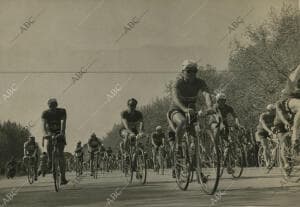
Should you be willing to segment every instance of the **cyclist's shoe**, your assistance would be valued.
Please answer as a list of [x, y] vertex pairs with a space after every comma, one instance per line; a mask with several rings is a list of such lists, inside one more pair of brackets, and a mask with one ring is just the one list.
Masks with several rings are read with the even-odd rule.
[[94, 175], [93, 172], [89, 175], [92, 176]]
[[42, 173], [40, 169], [38, 172], [38, 175], [39, 177]]
[[36, 175], [34, 179], [36, 182], [38, 179]]
[[65, 185], [68, 184], [69, 181], [65, 179], [61, 181], [61, 185]]
[[229, 174], [233, 174], [234, 172], [234, 171], [231, 167], [227, 167], [227, 173]]
[[176, 176], [175, 169], [172, 169], [172, 178], [176, 178]]

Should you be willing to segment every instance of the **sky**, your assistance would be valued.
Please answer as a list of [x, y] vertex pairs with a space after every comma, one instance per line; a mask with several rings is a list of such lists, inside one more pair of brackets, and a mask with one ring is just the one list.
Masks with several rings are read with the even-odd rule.
[[[219, 70], [226, 70], [230, 49], [229, 44], [232, 39], [241, 37], [247, 25], [257, 26], [265, 21], [271, 6], [278, 10], [285, 1], [297, 6], [298, 0], [266, 0], [114, 0], [0, 0], [0, 107], [1, 121], [9, 120], [19, 122], [24, 125], [35, 123], [31, 131], [40, 143], [42, 135], [41, 118], [42, 111], [47, 109], [47, 100], [51, 97], [57, 97], [60, 106], [67, 109], [67, 151], [73, 151], [75, 144], [78, 140], [87, 141], [89, 135], [93, 132], [100, 136], [104, 136], [112, 128], [113, 124], [120, 121], [120, 112], [126, 108], [126, 102], [128, 98], [135, 97], [139, 102], [139, 106], [151, 103], [155, 98], [164, 96], [165, 84], [174, 79], [182, 61], [188, 59], [200, 60], [200, 64], [212, 64]], [[228, 26], [239, 17], [243, 17], [244, 22], [229, 34]], [[88, 64], [92, 64], [78, 81], [72, 82], [72, 77]], [[125, 35], [124, 26], [135, 18], [139, 20]], [[110, 91], [117, 88], [118, 92], [108, 102], [108, 95], [112, 96]], [[20, 28], [25, 21], [32, 23], [25, 30]]]

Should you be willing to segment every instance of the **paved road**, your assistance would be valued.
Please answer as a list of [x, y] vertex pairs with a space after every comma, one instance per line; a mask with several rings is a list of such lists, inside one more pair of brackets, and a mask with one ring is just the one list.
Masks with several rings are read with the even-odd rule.
[[[54, 192], [54, 188], [50, 174], [44, 178], [40, 178], [38, 182], [30, 186], [27, 182], [26, 177], [19, 177], [13, 180], [0, 180], [0, 191], [2, 207], [5, 201], [7, 206], [15, 206], [22, 207], [27, 206], [31, 207], [52, 206], [65, 206], [79, 207], [83, 206], [92, 207], [97, 206], [102, 207], [106, 206], [121, 207], [134, 207], [138, 206], [149, 207], [161, 207], [218, 206], [283, 206], [300, 206], [300, 184], [290, 184], [283, 183], [278, 169], [273, 170], [270, 174], [266, 174], [263, 169], [255, 168], [249, 168], [245, 170], [242, 178], [235, 180], [226, 175], [222, 178], [219, 189], [221, 191], [221, 195], [218, 201], [212, 205], [211, 199], [215, 196], [208, 196], [201, 192], [199, 187], [196, 183], [192, 183], [187, 191], [183, 192], [178, 189], [174, 181], [169, 174], [165, 175], [157, 175], [151, 172], [148, 178], [148, 183], [144, 186], [135, 183], [128, 185], [126, 179], [117, 172], [110, 174], [103, 175], [97, 180], [85, 175], [79, 180], [75, 180], [74, 174], [68, 174], [68, 178], [74, 181], [63, 187], [59, 193]], [[116, 199], [108, 205], [107, 200], [112, 193], [119, 192], [119, 195], [115, 195]], [[11, 191], [15, 192], [10, 201], [2, 199]]]

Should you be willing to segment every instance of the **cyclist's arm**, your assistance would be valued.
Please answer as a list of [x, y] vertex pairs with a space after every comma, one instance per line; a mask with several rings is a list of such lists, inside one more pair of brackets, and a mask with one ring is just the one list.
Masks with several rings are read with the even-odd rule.
[[272, 130], [270, 129], [269, 129], [264, 120], [263, 115], [261, 115], [260, 118], [260, 120], [259, 120], [262, 125], [263, 128], [270, 134], [272, 134]]
[[205, 100], [207, 107], [211, 109], [213, 106], [212, 107], [212, 102], [210, 93], [206, 92], [208, 91], [203, 91], [202, 93], [205, 99]]
[[285, 118], [284, 113], [280, 106], [280, 103], [276, 103], [276, 111], [279, 118], [285, 125], [289, 126], [290, 125], [287, 119]]
[[43, 128], [44, 134], [48, 135], [46, 134], [48, 134], [47, 123], [45, 119], [42, 119], [43, 124]]
[[240, 123], [238, 118], [233, 108], [231, 106], [231, 110], [230, 113], [234, 119], [237, 126], [240, 126]]
[[132, 134], [133, 132], [132, 133], [131, 129], [129, 129], [128, 123], [126, 119], [124, 118], [122, 118], [121, 121], [125, 129], [129, 130]]
[[139, 133], [142, 133], [144, 128], [144, 123], [142, 119], [139, 124]]
[[61, 134], [65, 135], [63, 134], [65, 134], [66, 124], [66, 117], [62, 119], [61, 124]]
[[24, 156], [26, 156], [26, 152], [27, 152], [26, 148], [27, 146], [25, 142], [24, 147]]

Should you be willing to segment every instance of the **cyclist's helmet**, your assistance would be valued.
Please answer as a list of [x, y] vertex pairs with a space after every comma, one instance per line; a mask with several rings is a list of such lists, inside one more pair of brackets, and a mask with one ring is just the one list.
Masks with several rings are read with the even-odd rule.
[[78, 140], [77, 145], [81, 145], [81, 141], [79, 141]]
[[96, 136], [95, 132], [94, 134], [93, 132], [91, 135], [92, 138], [95, 138]]
[[127, 103], [129, 107], [130, 106], [136, 106], [138, 102], [136, 99], [132, 98], [130, 99], [129, 99]]
[[48, 105], [50, 108], [53, 107], [57, 107], [58, 103], [56, 99], [54, 98], [50, 98], [48, 101]]
[[222, 100], [226, 100], [227, 98], [225, 94], [223, 93], [219, 93], [216, 95], [216, 99], [217, 101]]
[[276, 109], [275, 105], [273, 104], [268, 104], [266, 108], [268, 111], [271, 111]]
[[199, 71], [198, 70], [198, 65], [195, 61], [191, 60], [184, 60], [182, 64], [181, 72], [182, 71], [187, 70], [191, 70], [195, 72]]
[[30, 136], [29, 139], [30, 140], [35, 141], [35, 137], [34, 136]]

